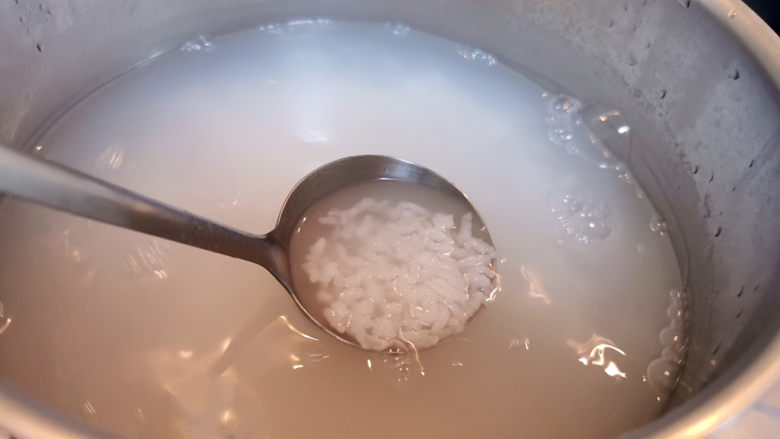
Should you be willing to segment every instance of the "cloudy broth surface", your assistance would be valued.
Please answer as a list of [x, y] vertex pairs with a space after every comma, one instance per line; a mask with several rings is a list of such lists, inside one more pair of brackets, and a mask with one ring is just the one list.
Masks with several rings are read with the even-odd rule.
[[616, 113], [548, 92], [481, 51], [396, 25], [303, 21], [259, 27], [215, 38], [200, 37], [107, 85], [69, 111], [43, 134], [32, 152], [253, 234], [271, 231], [288, 191], [307, 173], [332, 160], [355, 154], [383, 154], [416, 162], [451, 180], [467, 195], [483, 219], [497, 251], [501, 289], [460, 332], [417, 354], [390, 355], [360, 350], [330, 338], [308, 321], [273, 277], [257, 265], [75, 217], [11, 199], [0, 200], [0, 376], [51, 405], [97, 427], [127, 437], [262, 437], [597, 438], [613, 436], [653, 419], [665, 403], [685, 351], [685, 302], [678, 268], [664, 225], [622, 164], [609, 155], [603, 144], [627, 141], [630, 129]]

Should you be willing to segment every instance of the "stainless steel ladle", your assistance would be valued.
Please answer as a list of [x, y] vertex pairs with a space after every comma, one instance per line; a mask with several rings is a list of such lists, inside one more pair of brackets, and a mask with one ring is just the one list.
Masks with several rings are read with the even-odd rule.
[[471, 205], [467, 197], [452, 184], [432, 171], [407, 161], [384, 156], [372, 155], [353, 156], [331, 162], [313, 171], [294, 187], [284, 204], [275, 228], [265, 235], [256, 235], [234, 229], [184, 211], [67, 167], [0, 145], [0, 191], [16, 197], [76, 215], [256, 263], [264, 267], [282, 284], [305, 315], [325, 332], [343, 342], [358, 347], [356, 343], [331, 330], [326, 323], [320, 322], [303, 306], [292, 285], [289, 256], [289, 244], [298, 222], [309, 207], [317, 201], [343, 188], [374, 180], [394, 180], [414, 183], [441, 191]]

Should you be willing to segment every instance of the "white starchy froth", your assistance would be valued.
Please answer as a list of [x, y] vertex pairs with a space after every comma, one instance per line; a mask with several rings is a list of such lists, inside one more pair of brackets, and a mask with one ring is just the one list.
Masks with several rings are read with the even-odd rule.
[[466, 213], [460, 220], [460, 227], [456, 227], [453, 215], [434, 213], [423, 207], [409, 202], [393, 203], [366, 198], [347, 210], [333, 209], [318, 222], [330, 226], [330, 234], [317, 240], [311, 247], [302, 266], [309, 279], [318, 289], [317, 299], [325, 306], [324, 314], [329, 324], [339, 332], [349, 334], [365, 349], [382, 350], [395, 347], [420, 349], [432, 346], [447, 336], [461, 332], [495, 287], [495, 248], [472, 234], [472, 213]]

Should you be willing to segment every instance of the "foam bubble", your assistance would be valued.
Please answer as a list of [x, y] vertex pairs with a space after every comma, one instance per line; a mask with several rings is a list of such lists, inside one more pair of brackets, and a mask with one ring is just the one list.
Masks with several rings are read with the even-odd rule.
[[546, 120], [548, 127], [548, 138], [554, 144], [562, 147], [569, 155], [575, 155], [580, 152], [578, 139], [576, 135], [578, 118], [577, 113], [581, 107], [581, 103], [577, 100], [568, 96], [560, 95], [544, 94], [547, 111]]
[[567, 154], [578, 157], [602, 169], [616, 170], [620, 167], [621, 163], [613, 154], [610, 148], [605, 145], [604, 139], [610, 140], [616, 131], [604, 128], [612, 120], [606, 115], [620, 114], [616, 111], [608, 112], [599, 111], [594, 115], [594, 105], [585, 106], [578, 100], [570, 96], [545, 92], [542, 96], [545, 104], [547, 129], [550, 142], [561, 147]]
[[493, 66], [497, 64], [496, 58], [492, 55], [488, 53], [481, 50], [465, 46], [463, 46], [458, 49], [458, 55], [464, 59], [477, 62], [484, 64], [488, 66]]
[[572, 191], [555, 193], [550, 200], [550, 210], [562, 227], [566, 234], [574, 238], [579, 244], [588, 244], [603, 240], [608, 237], [612, 229], [611, 212], [607, 204], [596, 200], [590, 192], [583, 192]]
[[679, 377], [680, 365], [676, 360], [661, 357], [654, 360], [649, 364], [647, 371], [647, 376], [650, 383], [660, 395], [667, 395], [675, 386]]
[[659, 395], [659, 399], [671, 392], [679, 379], [679, 373], [688, 349], [688, 342], [686, 334], [687, 328], [687, 318], [688, 300], [687, 295], [684, 291], [675, 289], [670, 292], [670, 304], [667, 308], [666, 313], [669, 319], [669, 324], [659, 333], [659, 341], [662, 347], [661, 355], [649, 363], [647, 370], [647, 376], [651, 384]]
[[183, 52], [197, 52], [201, 51], [208, 52], [213, 51], [215, 47], [213, 42], [205, 36], [199, 36], [194, 39], [186, 42], [179, 48]]
[[586, 105], [570, 96], [545, 92], [542, 97], [546, 107], [546, 118], [548, 137], [551, 143], [560, 147], [568, 154], [582, 159], [602, 169], [615, 172], [620, 180], [634, 187], [636, 196], [640, 198], [646, 197], [626, 166], [615, 154], [627, 156], [630, 146], [630, 126], [619, 111], [599, 105], [590, 104]]
[[626, 154], [630, 146], [630, 138], [629, 134], [632, 129], [623, 116], [621, 112], [601, 105], [590, 104], [583, 107], [580, 112], [580, 116], [584, 124], [588, 129], [594, 138], [598, 139], [600, 146], [607, 150], [617, 154]]
[[654, 212], [651, 216], [649, 226], [650, 230], [663, 236], [667, 233], [667, 224], [664, 220], [658, 213]]

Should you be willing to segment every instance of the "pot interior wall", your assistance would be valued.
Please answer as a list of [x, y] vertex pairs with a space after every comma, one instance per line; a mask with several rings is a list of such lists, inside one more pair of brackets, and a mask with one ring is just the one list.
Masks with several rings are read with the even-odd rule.
[[3, 2], [0, 13], [0, 141], [23, 149], [33, 146], [36, 134], [81, 97], [142, 61], [164, 52], [199, 33], [221, 33], [263, 22], [310, 16], [402, 22], [417, 28], [479, 47], [554, 90], [562, 90], [581, 99], [620, 108], [632, 128], [630, 145], [615, 153], [626, 161], [652, 201], [667, 220], [684, 279], [693, 301], [689, 358], [675, 398], [681, 403], [751, 349], [776, 334], [780, 275], [780, 207], [776, 188], [780, 186], [780, 108], [776, 76], [771, 78], [711, 11], [695, 1], [630, 0], [554, 1], [524, 0], [399, 0], [391, 2], [374, 0], [237, 0], [225, 3], [202, 0], [124, 0], [82, 3], [43, 0], [39, 2]]

